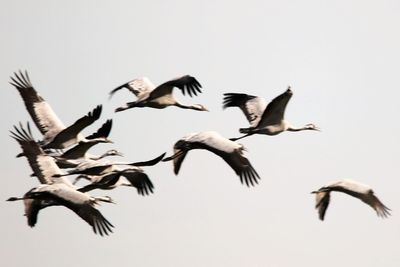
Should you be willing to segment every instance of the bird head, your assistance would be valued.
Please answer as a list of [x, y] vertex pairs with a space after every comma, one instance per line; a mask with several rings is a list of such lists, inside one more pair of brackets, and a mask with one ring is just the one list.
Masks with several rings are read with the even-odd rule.
[[118, 150], [112, 149], [110, 150], [108, 150], [105, 154], [108, 156], [123, 156], [123, 153], [119, 152]]
[[321, 131], [321, 129], [315, 125], [311, 123], [305, 125], [305, 129], [310, 130]]
[[196, 104], [192, 105], [192, 107], [194, 110], [203, 111], [208, 111], [206, 112], [210, 111], [204, 106], [200, 104]]

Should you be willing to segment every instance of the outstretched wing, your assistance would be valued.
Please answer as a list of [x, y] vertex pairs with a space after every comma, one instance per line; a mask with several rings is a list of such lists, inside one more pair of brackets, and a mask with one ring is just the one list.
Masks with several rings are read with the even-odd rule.
[[[74, 138], [85, 128], [90, 125], [100, 117], [102, 109], [102, 105], [98, 105], [98, 106], [86, 115], [76, 121], [75, 123], [58, 133], [51, 142], [52, 143], [63, 143]], [[83, 135], [82, 138], [83, 140]], [[45, 147], [47, 146], [46, 144]]]
[[127, 89], [134, 94], [139, 98], [143, 95], [148, 93], [154, 90], [156, 86], [146, 77], [141, 78], [135, 79], [124, 84], [112, 90], [109, 94], [109, 98], [111, 98], [115, 93], [121, 89], [125, 88]]
[[138, 194], [143, 195], [148, 195], [153, 192], [154, 187], [152, 183], [147, 174], [133, 170], [126, 170], [122, 171], [122, 176], [124, 176], [130, 183], [133, 187], [137, 188], [137, 190]]
[[287, 104], [293, 94], [293, 93], [289, 87], [286, 91], [272, 100], [267, 106], [259, 122], [256, 126], [258, 128], [263, 128], [269, 125], [277, 124], [281, 122], [284, 118], [284, 115]]
[[251, 127], [255, 127], [259, 122], [264, 111], [267, 105], [267, 103], [265, 99], [261, 97], [254, 96], [245, 94], [233, 93], [225, 93], [223, 100], [223, 108], [234, 107], [239, 107], [245, 115]]
[[112, 119], [109, 119], [94, 133], [86, 137], [86, 139], [104, 138], [106, 138], [109, 136], [112, 126]]
[[46, 139], [47, 136], [54, 136], [65, 128], [65, 126], [54, 112], [50, 105], [39, 95], [32, 85], [29, 76], [26, 70], [24, 75], [20, 70], [19, 73], [14, 73], [15, 78], [10, 76], [11, 80], [10, 84], [14, 86], [19, 92], [24, 102], [25, 106], [33, 120], [35, 124]]
[[201, 89], [202, 87], [200, 83], [193, 77], [189, 75], [186, 75], [175, 79], [173, 79], [162, 84], [157, 87], [150, 93], [149, 98], [151, 99], [155, 99], [172, 93], [173, 88], [176, 87], [180, 89], [184, 95], [187, 93], [191, 96], [193, 95], [197, 95], [197, 93], [201, 93]]
[[374, 194], [372, 190], [367, 194], [365, 195], [361, 195], [360, 198], [362, 201], [372, 207], [376, 212], [379, 217], [386, 218], [389, 214], [390, 216], [390, 209], [383, 204]]
[[85, 205], [77, 206], [71, 209], [76, 213], [76, 214], [84, 220], [90, 225], [91, 225], [94, 232], [94, 233], [99, 234], [102, 236], [113, 232], [111, 228], [115, 227], [100, 213], [100, 211], [93, 207], [89, 204], [83, 204]]
[[249, 188], [250, 184], [251, 186], [255, 186], [260, 178], [258, 174], [254, 168], [252, 166], [250, 162], [247, 158], [243, 156], [240, 150], [237, 150], [233, 153], [229, 153], [222, 157], [236, 173], [239, 177], [242, 184], [246, 184]]
[[330, 192], [312, 192], [316, 194], [316, 203], [315, 208], [318, 209], [319, 217], [320, 220], [324, 220], [324, 218], [325, 214], [330, 202]]

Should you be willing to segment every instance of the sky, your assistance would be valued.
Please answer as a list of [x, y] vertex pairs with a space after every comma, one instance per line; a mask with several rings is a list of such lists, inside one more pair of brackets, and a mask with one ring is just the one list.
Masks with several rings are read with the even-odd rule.
[[[274, 267], [297, 266], [400, 266], [400, 227], [399, 160], [400, 113], [398, 80], [400, 56], [400, 3], [396, 1], [313, 1], [157, 1], [37, 1], [1, 0], [0, 5], [1, 58], [0, 85], [2, 89], [1, 160], [0, 199], [1, 221], [0, 262], [5, 266], [183, 266], [266, 266]], [[92, 133], [107, 119], [114, 119], [110, 137], [115, 143], [98, 145], [90, 152], [98, 154], [113, 148], [123, 151], [126, 162], [148, 160], [165, 152], [172, 153], [173, 144], [187, 133], [213, 130], [228, 138], [238, 136], [238, 129], [249, 125], [238, 108], [222, 109], [223, 93], [236, 92], [261, 96], [269, 100], [282, 93], [290, 85], [294, 93], [287, 107], [285, 118], [297, 127], [314, 122], [322, 131], [286, 132], [276, 136], [253, 136], [240, 141], [247, 149], [246, 155], [261, 177], [261, 183], [252, 189], [243, 186], [233, 171], [223, 160], [207, 151], [190, 151], [178, 176], [174, 175], [171, 161], [145, 169], [155, 186], [154, 195], [141, 197], [131, 188], [118, 188], [112, 191], [94, 191], [92, 195], [111, 195], [118, 204], [102, 204], [98, 209], [116, 228], [108, 238], [95, 235], [89, 226], [71, 211], [63, 207], [51, 207], [40, 212], [38, 223], [33, 229], [27, 226], [22, 203], [2, 201], [11, 196], [19, 196], [40, 183], [28, 175], [32, 172], [25, 158], [14, 158], [20, 151], [18, 144], [8, 136], [14, 124], [31, 120], [17, 91], [9, 82], [13, 71], [27, 70], [34, 86], [67, 126], [99, 104], [104, 105], [101, 119], [83, 131], [85, 135]], [[203, 86], [203, 94], [190, 98], [175, 90], [175, 94], [184, 104], [201, 103], [211, 112], [201, 112], [170, 107], [163, 110], [137, 108], [114, 114], [115, 108], [135, 98], [123, 89], [108, 101], [108, 92], [131, 79], [146, 76], [157, 85], [185, 73], [196, 77]], [[333, 193], [324, 222], [319, 221], [312, 192], [331, 181], [343, 178], [351, 179], [370, 185], [382, 202], [392, 210], [392, 216], [383, 220], [367, 205], [345, 194]], [[40, 133], [35, 129], [34, 136], [40, 140]]]

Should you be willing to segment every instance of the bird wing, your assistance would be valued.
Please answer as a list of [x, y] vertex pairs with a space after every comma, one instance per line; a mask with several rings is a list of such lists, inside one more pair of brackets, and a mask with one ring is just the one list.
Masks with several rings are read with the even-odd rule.
[[390, 209], [385, 206], [374, 194], [373, 190], [368, 186], [364, 184], [350, 180], [346, 179], [335, 182], [328, 186], [331, 190], [340, 192], [345, 193], [359, 199], [370, 206], [376, 211], [378, 216], [384, 218], [390, 215]]
[[117, 183], [121, 176], [121, 172], [113, 172], [104, 175], [100, 177], [97, 177], [100, 179], [96, 179], [96, 181], [81, 188], [77, 191], [83, 192], [87, 192], [96, 189], [110, 189]]
[[94, 133], [86, 137], [86, 139], [104, 138], [106, 138], [109, 136], [112, 126], [112, 119], [109, 119]]
[[20, 124], [20, 128], [14, 127], [14, 131], [10, 131], [11, 137], [15, 139], [20, 145], [23, 151], [24, 156], [28, 159], [30, 166], [34, 173], [42, 184], [49, 184], [57, 182], [62, 182], [68, 184], [72, 186], [68, 179], [64, 179], [54, 178], [53, 175], [62, 174], [61, 170], [59, 169], [54, 160], [51, 156], [47, 156], [43, 150], [37, 142], [33, 138], [30, 128], [28, 123], [26, 131]]
[[19, 74], [14, 72], [15, 77], [11, 77], [10, 76], [11, 80], [10, 84], [14, 86], [19, 92], [24, 102], [25, 106], [32, 118], [35, 124], [46, 139], [50, 138], [54, 136], [65, 128], [64, 124], [60, 120], [51, 107], [37, 92], [32, 85], [29, 77], [27, 71], [24, 75], [20, 70]]
[[283, 93], [275, 98], [268, 104], [263, 113], [260, 120], [256, 126], [258, 128], [262, 128], [271, 125], [280, 123], [284, 118], [284, 114], [287, 104], [293, 94], [289, 87], [284, 93]]
[[240, 181], [248, 186], [253, 186], [258, 183], [259, 176], [247, 158], [243, 155], [242, 151], [244, 150], [243, 146], [228, 139], [223, 137], [217, 132], [209, 131], [211, 132], [202, 132], [195, 134], [191, 134], [184, 138], [185, 142], [190, 142], [193, 148], [205, 149], [219, 156], [225, 160], [236, 173], [240, 177]]
[[109, 94], [109, 98], [110, 98], [118, 91], [123, 88], [127, 89], [134, 94], [139, 98], [140, 98], [144, 95], [146, 95], [150, 92], [154, 90], [156, 88], [154, 84], [146, 77], [141, 78], [135, 79], [124, 84], [112, 90]]
[[62, 205], [73, 211], [80, 217], [90, 225], [92, 226], [94, 233], [99, 233], [102, 237], [104, 234], [108, 235], [112, 230], [113, 225], [95, 208], [93, 206], [95, 202], [93, 198], [87, 194], [83, 193], [71, 188], [63, 186], [51, 186], [39, 188], [40, 193], [44, 199], [49, 199], [55, 202], [60, 205]]
[[41, 204], [42, 200], [36, 199], [24, 199], [25, 213], [24, 215], [27, 217], [27, 222], [30, 227], [34, 227], [36, 225], [39, 211], [44, 207]]
[[367, 194], [361, 195], [360, 198], [362, 201], [372, 207], [376, 212], [379, 217], [386, 218], [389, 214], [390, 216], [390, 209], [383, 204], [374, 194], [372, 190]]
[[84, 220], [90, 225], [91, 225], [93, 230], [95, 234], [100, 234], [101, 236], [106, 235], [113, 232], [111, 228], [114, 227], [101, 213], [101, 212], [89, 204], [85, 204], [81, 205], [76, 205], [71, 207], [67, 207], [72, 210], [80, 217]]
[[319, 217], [320, 220], [324, 220], [324, 218], [325, 214], [330, 202], [330, 192], [315, 192], [316, 196], [316, 203], [315, 208], [318, 209]]
[[235, 93], [225, 93], [223, 100], [223, 108], [234, 107], [239, 107], [245, 115], [252, 128], [256, 126], [260, 120], [263, 113], [267, 105], [267, 103], [264, 98], [251, 95]]
[[174, 79], [168, 81], [162, 84], [157, 87], [150, 93], [149, 98], [151, 99], [155, 99], [172, 93], [173, 88], [176, 87], [180, 89], [184, 95], [187, 93], [191, 96], [193, 95], [197, 95], [197, 93], [201, 93], [201, 89], [202, 87], [200, 83], [193, 77], [189, 75], [184, 75], [184, 76]]
[[[59, 158], [64, 159], [74, 159], [83, 158], [91, 147], [97, 144], [97, 143], [92, 141], [92, 142], [88, 141], [90, 142], [79, 142], [77, 145], [63, 153], [63, 154], [59, 156]], [[96, 132], [86, 137], [86, 139], [91, 140], [98, 138], [107, 138], [111, 130], [112, 124], [112, 120], [107, 120]]]
[[250, 184], [251, 186], [255, 186], [258, 182], [259, 176], [255, 169], [253, 168], [250, 162], [247, 158], [243, 156], [241, 150], [237, 150], [233, 153], [227, 153], [223, 156], [222, 157], [225, 161], [236, 173], [239, 177], [242, 184], [246, 184], [249, 188]]
[[124, 176], [130, 183], [133, 187], [137, 188], [137, 190], [138, 194], [143, 195], [148, 195], [153, 192], [154, 187], [152, 183], [147, 174], [133, 170], [129, 170], [122, 171], [122, 176]]
[[99, 105], [86, 115], [76, 121], [75, 123], [59, 132], [54, 138], [51, 142], [62, 143], [66, 141], [76, 137], [84, 128], [90, 125], [100, 117], [102, 109], [102, 105]]

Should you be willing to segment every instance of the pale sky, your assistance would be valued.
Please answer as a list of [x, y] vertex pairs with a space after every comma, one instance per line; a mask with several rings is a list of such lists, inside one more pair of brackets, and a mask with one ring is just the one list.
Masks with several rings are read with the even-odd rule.
[[[92, 1], [2, 1], [0, 5], [1, 54], [0, 83], [2, 90], [2, 174], [0, 196], [1, 221], [0, 262], [2, 266], [165, 266], [265, 266], [270, 267], [311, 266], [400, 266], [400, 212], [399, 175], [400, 126], [398, 122], [400, 89], [398, 83], [400, 55], [400, 1], [237, 1]], [[221, 159], [206, 151], [190, 151], [177, 177], [173, 174], [171, 161], [146, 169], [155, 186], [155, 194], [141, 198], [133, 188], [118, 188], [112, 191], [94, 191], [93, 195], [111, 195], [118, 205], [102, 205], [99, 209], [115, 226], [114, 233], [107, 237], [96, 236], [84, 221], [63, 206], [41, 210], [36, 228], [27, 226], [22, 203], [4, 202], [8, 197], [21, 195], [40, 183], [28, 175], [32, 172], [25, 158], [14, 158], [21, 150], [8, 133], [14, 124], [31, 120], [16, 89], [8, 84], [10, 76], [19, 69], [28, 70], [33, 85], [50, 104], [64, 123], [68, 125], [98, 105], [103, 104], [102, 118], [83, 132], [90, 135], [108, 118], [115, 120], [110, 137], [116, 144], [98, 145], [91, 153], [101, 153], [112, 148], [122, 151], [127, 161], [138, 161], [150, 159], [164, 152], [172, 153], [172, 146], [180, 138], [190, 132], [214, 130], [227, 137], [237, 136], [239, 128], [249, 125], [238, 109], [222, 110], [222, 94], [228, 92], [239, 92], [262, 96], [269, 101], [291, 85], [294, 94], [286, 109], [286, 119], [297, 126], [312, 122], [322, 128], [322, 132], [283, 133], [277, 136], [254, 136], [240, 141], [248, 148], [247, 156], [261, 177], [261, 183], [252, 189], [243, 186], [231, 168]], [[107, 93], [115, 87], [134, 78], [146, 76], [156, 84], [184, 74], [194, 75], [203, 86], [203, 94], [192, 98], [175, 92], [182, 103], [202, 103], [210, 109], [209, 113], [170, 107], [164, 110], [134, 109], [115, 114], [115, 107], [135, 99], [128, 91], [118, 92], [109, 102]], [[339, 178], [349, 178], [370, 185], [382, 202], [393, 211], [388, 219], [379, 219], [369, 206], [347, 195], [334, 192], [324, 222], [319, 221], [311, 191]], [[35, 138], [40, 139], [39, 131], [34, 130]]]

